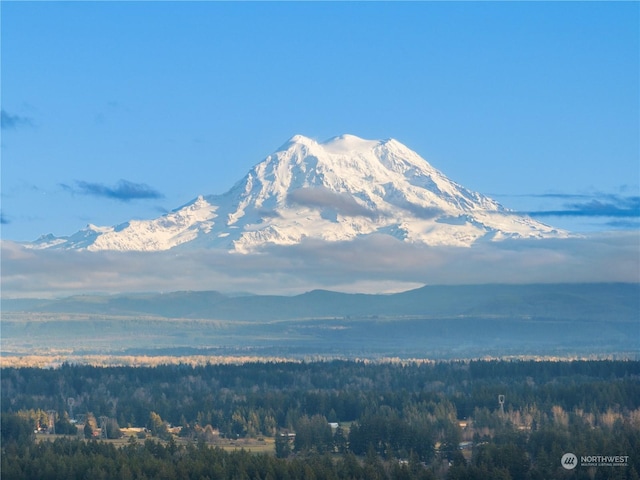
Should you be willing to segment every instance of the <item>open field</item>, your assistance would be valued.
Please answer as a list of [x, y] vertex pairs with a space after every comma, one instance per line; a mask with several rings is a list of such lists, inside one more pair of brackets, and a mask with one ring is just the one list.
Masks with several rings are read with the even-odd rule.
[[[214, 441], [206, 442], [208, 446], [221, 448], [226, 451], [244, 450], [253, 453], [263, 453], [272, 454], [275, 452], [274, 439], [270, 437], [250, 438], [243, 438], [234, 440], [217, 437]], [[99, 439], [99, 440], [117, 447], [124, 447], [132, 442], [131, 438], [132, 436], [137, 444], [146, 441], [137, 438], [137, 434], [144, 428], [133, 428], [121, 428], [123, 436], [117, 439]], [[75, 436], [42, 433], [38, 433], [35, 438], [36, 442], [53, 441], [57, 439], [65, 439], [73, 438]], [[179, 445], [185, 445], [194, 441], [174, 436], [174, 441]], [[167, 441], [151, 435], [147, 434], [145, 438], [155, 442], [159, 442], [166, 445]], [[80, 434], [74, 438], [83, 438]]]

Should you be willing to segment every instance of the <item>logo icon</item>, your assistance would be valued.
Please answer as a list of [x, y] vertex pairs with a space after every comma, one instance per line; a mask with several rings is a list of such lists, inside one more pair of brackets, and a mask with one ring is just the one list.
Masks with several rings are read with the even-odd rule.
[[564, 469], [570, 470], [574, 469], [577, 465], [577, 458], [575, 454], [571, 453], [566, 453], [562, 456], [561, 460], [561, 464]]

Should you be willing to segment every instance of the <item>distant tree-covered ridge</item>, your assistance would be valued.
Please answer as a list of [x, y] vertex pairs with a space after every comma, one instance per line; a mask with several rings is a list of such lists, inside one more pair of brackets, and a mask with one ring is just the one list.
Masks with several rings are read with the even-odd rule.
[[159, 294], [84, 295], [48, 300], [2, 299], [2, 326], [3, 354], [7, 360], [39, 355], [52, 358], [61, 353], [70, 358], [89, 356], [125, 357], [130, 356], [250, 356], [297, 359], [318, 358], [378, 359], [386, 357], [451, 359], [498, 357], [635, 358], [640, 348], [639, 283], [583, 283], [579, 284], [478, 285], [430, 286], [393, 294], [351, 294], [317, 290], [294, 296], [260, 295], [233, 297], [214, 292], [174, 292]]

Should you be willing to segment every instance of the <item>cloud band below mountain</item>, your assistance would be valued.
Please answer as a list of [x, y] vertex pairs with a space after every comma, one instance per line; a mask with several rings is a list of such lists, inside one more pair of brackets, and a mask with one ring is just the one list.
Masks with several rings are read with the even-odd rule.
[[115, 293], [123, 292], [192, 290], [218, 290], [224, 292], [250, 292], [262, 294], [293, 294], [319, 288], [341, 291], [371, 293], [405, 290], [427, 284], [532, 283], [595, 282], [638, 282], [640, 232], [619, 232], [610, 234], [563, 239], [509, 240], [479, 244], [469, 248], [453, 247], [431, 247], [403, 242], [386, 235], [375, 235], [350, 242], [325, 242], [310, 240], [294, 246], [273, 246], [259, 254], [240, 255], [211, 250], [148, 252], [100, 252], [49, 250], [30, 250], [12, 242], [2, 241], [2, 269], [1, 286], [4, 297], [47, 296], [91, 292]]

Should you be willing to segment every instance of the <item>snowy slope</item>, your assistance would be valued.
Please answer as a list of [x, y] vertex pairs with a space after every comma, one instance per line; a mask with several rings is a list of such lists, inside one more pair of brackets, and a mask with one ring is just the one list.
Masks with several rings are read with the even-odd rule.
[[55, 248], [101, 250], [157, 251], [173, 248], [219, 248], [246, 253], [270, 244], [291, 245], [308, 238], [330, 241], [345, 241], [370, 234], [388, 234], [405, 241], [437, 245], [469, 246], [478, 241], [511, 238], [541, 238], [566, 234], [529, 218], [516, 215], [488, 197], [469, 190], [451, 181], [414, 152], [395, 140], [378, 141], [366, 140], [350, 135], [336, 137], [321, 143], [298, 134], [257, 165], [226, 194], [202, 196], [168, 214], [153, 220], [128, 222], [116, 227], [96, 227], [92, 225], [68, 238], [42, 237], [30, 245], [34, 248]]

